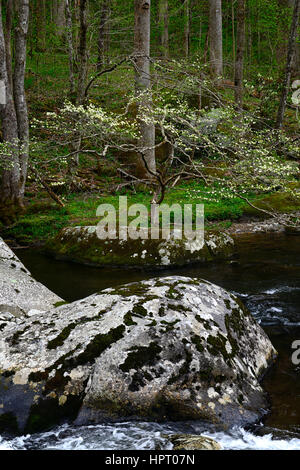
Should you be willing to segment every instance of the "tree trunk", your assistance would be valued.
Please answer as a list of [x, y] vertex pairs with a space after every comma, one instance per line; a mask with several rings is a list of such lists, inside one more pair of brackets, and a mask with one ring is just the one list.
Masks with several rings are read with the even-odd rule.
[[164, 57], [168, 57], [169, 53], [169, 25], [168, 4], [168, 0], [159, 0], [159, 13], [160, 43], [162, 53]]
[[37, 51], [40, 52], [44, 52], [46, 49], [46, 5], [45, 0], [38, 0], [37, 3], [36, 19], [37, 33]]
[[14, 0], [8, 0], [6, 6], [6, 14], [5, 35], [6, 59], [7, 72], [9, 81], [12, 90], [12, 62], [11, 41], [12, 22], [13, 20]]
[[2, 5], [0, 1], [0, 79], [3, 84], [4, 82], [5, 94], [4, 104], [0, 104], [0, 115], [2, 127], [2, 138], [7, 147], [0, 149], [0, 172], [1, 176], [0, 193], [0, 218], [5, 222], [9, 222], [15, 215], [16, 209], [22, 205], [19, 188], [20, 177], [20, 173], [18, 149], [18, 128], [16, 112], [12, 94], [11, 85], [9, 81], [7, 64], [6, 59], [6, 52], [4, 35], [2, 17]]
[[108, 37], [109, 30], [108, 26], [108, 22], [110, 17], [111, 11], [111, 0], [103, 0], [101, 8], [100, 21], [99, 27], [98, 42], [97, 46], [98, 50], [97, 71], [101, 71], [102, 68], [105, 63], [105, 53], [107, 49]]
[[[296, 41], [296, 49], [292, 66], [292, 74], [294, 74], [296, 79], [300, 78], [298, 77], [300, 68], [300, 42], [299, 29]], [[293, 9], [294, 5], [294, 0], [288, 0], [288, 4], [291, 9]]]
[[280, 103], [278, 111], [276, 123], [276, 126], [279, 130], [282, 126], [287, 102], [287, 98], [290, 86], [291, 79], [292, 67], [296, 51], [296, 42], [298, 31], [299, 18], [300, 6], [300, 0], [295, 0], [294, 4], [294, 8], [292, 21], [291, 25], [289, 38], [287, 59], [284, 83], [281, 96]]
[[190, 0], [185, 0], [184, 20], [184, 49], [185, 57], [187, 58], [189, 57], [190, 47]]
[[[135, 59], [135, 80], [137, 101], [140, 114], [144, 115], [151, 114], [151, 106], [150, 61], [150, 10], [151, 4], [150, 0], [135, 0], [135, 29], [134, 33]], [[147, 122], [140, 117], [139, 122], [140, 133], [141, 135], [139, 145], [144, 158], [145, 174], [151, 180], [151, 173], [156, 173], [155, 150], [154, 151], [155, 139], [155, 128], [153, 122]]]
[[74, 67], [74, 55], [73, 40], [73, 36], [72, 32], [73, 30], [72, 15], [70, 5], [70, 0], [65, 0], [65, 5], [66, 27], [66, 32], [68, 52], [69, 64], [69, 80], [70, 94], [71, 98], [72, 98], [75, 92], [75, 88]]
[[26, 46], [29, 18], [29, 0], [19, 0], [17, 8], [17, 17], [18, 15], [17, 26], [15, 29], [15, 62], [13, 78], [14, 94], [14, 99], [18, 125], [18, 132], [20, 151], [19, 155], [21, 172], [20, 177], [20, 195], [23, 200], [27, 174], [29, 147], [29, 129], [28, 114], [24, 83], [25, 79], [26, 59]]
[[60, 37], [64, 34], [66, 22], [65, 13], [65, 0], [57, 0], [57, 4], [55, 14], [55, 22], [57, 29], [57, 35]]
[[222, 28], [222, 4], [221, 0], [209, 0], [210, 8], [210, 24], [209, 28], [210, 36], [210, 58], [211, 70], [214, 76], [222, 76], [223, 72], [223, 51]]
[[237, 5], [237, 47], [235, 69], [235, 101], [239, 108], [242, 108], [243, 100], [243, 66], [244, 62], [245, 42], [245, 24], [246, 4], [246, 0], [238, 0]]
[[83, 104], [85, 97], [85, 91], [87, 75], [87, 68], [88, 64], [87, 51], [87, 0], [79, 0], [79, 19], [80, 23], [79, 40], [78, 55], [79, 67], [78, 76], [77, 99], [77, 104]]

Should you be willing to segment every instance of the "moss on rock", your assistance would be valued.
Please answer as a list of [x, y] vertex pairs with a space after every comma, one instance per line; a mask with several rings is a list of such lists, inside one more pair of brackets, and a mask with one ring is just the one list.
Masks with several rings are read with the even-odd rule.
[[115, 239], [102, 240], [97, 237], [96, 227], [73, 227], [62, 229], [60, 233], [53, 239], [48, 242], [45, 248], [48, 253], [59, 259], [65, 259], [84, 264], [96, 266], [140, 266], [151, 267], [156, 266], [168, 268], [174, 266], [181, 266], [198, 262], [208, 262], [214, 260], [226, 259], [231, 257], [234, 252], [234, 242], [227, 234], [219, 232], [206, 232], [204, 246], [198, 241], [190, 241], [185, 239], [179, 240], [169, 239], [171, 240], [153, 240], [149, 239], [145, 240], [133, 240], [129, 239], [126, 241]]

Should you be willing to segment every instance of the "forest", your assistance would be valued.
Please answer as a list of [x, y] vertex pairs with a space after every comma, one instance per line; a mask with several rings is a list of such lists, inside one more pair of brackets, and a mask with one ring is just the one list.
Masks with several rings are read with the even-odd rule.
[[1, 1], [0, 42], [1, 65], [0, 78], [6, 94], [6, 105], [1, 104], [1, 175], [0, 198], [2, 228], [5, 234], [32, 242], [43, 241], [67, 224], [87, 225], [95, 223], [95, 211], [100, 199], [116, 204], [118, 195], [127, 194], [132, 202], [203, 202], [206, 207], [206, 223], [227, 226], [244, 216], [284, 217], [289, 225], [298, 223], [291, 215], [298, 208], [299, 146], [299, 92], [300, 85], [299, 2], [291, 0], [239, 0], [226, 1], [160, 0], [149, 2], [79, 1], [16, 1]]
[[[200, 465], [198, 450], [300, 450], [300, 216], [300, 0], [0, 0], [0, 450], [100, 450], [114, 453], [98, 454], [104, 463], [142, 465], [149, 456], [168, 455], [175, 466], [178, 451]], [[144, 451], [133, 459], [130, 450]]]

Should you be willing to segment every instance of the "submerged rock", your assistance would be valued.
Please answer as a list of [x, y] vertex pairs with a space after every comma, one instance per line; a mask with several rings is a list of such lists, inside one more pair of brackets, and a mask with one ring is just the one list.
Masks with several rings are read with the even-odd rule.
[[173, 435], [163, 436], [167, 439], [173, 444], [173, 450], [221, 450], [222, 448], [220, 444], [211, 438], [205, 436], [185, 434], [175, 434]]
[[34, 279], [29, 272], [12, 251], [4, 242], [0, 237], [0, 329], [3, 324], [1, 318], [8, 318], [12, 315], [18, 317], [29, 316], [50, 309], [57, 303], [62, 301], [62, 299]]
[[86, 226], [84, 227], [71, 227], [62, 229], [56, 237], [47, 244], [46, 250], [58, 259], [65, 259], [85, 264], [97, 266], [128, 266], [163, 267], [181, 266], [193, 263], [224, 259], [230, 258], [234, 252], [234, 241], [228, 234], [220, 232], [212, 233], [208, 231], [205, 235], [205, 240], [204, 245], [200, 241], [176, 240], [172, 238], [168, 240], [154, 240], [150, 239], [144, 240], [139, 239], [135, 240], [129, 239], [127, 241], [119, 240], [102, 240], [97, 237], [97, 230], [96, 226]]
[[154, 279], [105, 290], [81, 300], [24, 319], [14, 318], [1, 326], [0, 351], [0, 426], [27, 432], [39, 431], [66, 418], [81, 424], [140, 417], [153, 420], [203, 419], [226, 425], [253, 423], [262, 415], [268, 404], [259, 380], [273, 360], [276, 353], [267, 336], [236, 297], [211, 283], [185, 277], [173, 276]]

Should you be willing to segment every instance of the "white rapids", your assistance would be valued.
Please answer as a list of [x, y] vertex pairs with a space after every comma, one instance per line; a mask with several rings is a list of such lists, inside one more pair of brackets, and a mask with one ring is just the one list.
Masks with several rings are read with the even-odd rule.
[[[153, 450], [157, 449], [166, 450], [172, 449], [172, 445], [161, 435], [176, 433], [175, 424], [142, 423], [125, 422], [111, 424], [77, 427], [63, 425], [49, 432], [11, 438], [0, 438], [0, 450]], [[300, 450], [300, 438], [292, 437], [277, 438], [272, 432], [264, 435], [258, 435], [240, 428], [234, 428], [229, 432], [205, 432], [202, 425], [198, 430], [196, 424], [189, 427], [190, 431], [211, 437], [221, 444], [223, 450]]]

